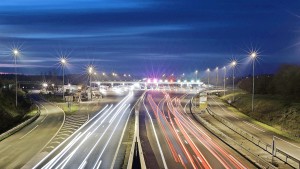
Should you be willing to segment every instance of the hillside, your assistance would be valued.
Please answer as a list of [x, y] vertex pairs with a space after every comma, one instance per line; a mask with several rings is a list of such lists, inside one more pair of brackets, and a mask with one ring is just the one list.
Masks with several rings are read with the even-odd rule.
[[[251, 105], [251, 94], [244, 92], [240, 91], [235, 94], [236, 101], [231, 105], [233, 106], [243, 113], [259, 121], [269, 125], [278, 129], [285, 132], [289, 133], [289, 136], [300, 138], [300, 100], [292, 100], [288, 99], [283, 96], [275, 95], [255, 95], [254, 106], [254, 112], [252, 112]], [[225, 100], [232, 98], [233, 94], [228, 95], [220, 97]]]
[[16, 109], [15, 104], [15, 92], [10, 90], [5, 89], [1, 89], [0, 92], [0, 133], [2, 133], [10, 129], [29, 118], [27, 114], [33, 109], [33, 107], [28, 98], [26, 98], [25, 94], [19, 90], [18, 95], [18, 106]]

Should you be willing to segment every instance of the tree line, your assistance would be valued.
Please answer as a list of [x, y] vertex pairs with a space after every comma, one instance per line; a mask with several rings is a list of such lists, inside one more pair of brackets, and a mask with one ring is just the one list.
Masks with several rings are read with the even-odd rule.
[[[300, 98], [300, 65], [297, 65], [285, 64], [280, 66], [278, 70], [275, 74], [271, 75], [263, 75], [255, 76], [255, 87], [254, 92], [257, 94], [265, 94], [280, 95], [295, 99], [296, 98]], [[238, 84], [239, 88], [240, 88], [250, 93], [252, 93], [252, 80], [253, 76], [247, 76], [239, 81]]]

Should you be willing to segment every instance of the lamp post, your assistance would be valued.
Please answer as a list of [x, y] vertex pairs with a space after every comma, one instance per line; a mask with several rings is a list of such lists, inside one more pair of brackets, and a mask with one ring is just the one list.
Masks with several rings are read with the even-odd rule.
[[63, 83], [62, 88], [63, 96], [63, 100], [65, 100], [64, 93], [64, 73], [65, 65], [67, 64], [67, 60], [64, 58], [63, 57], [60, 61], [63, 69]]
[[91, 99], [92, 101], [92, 89], [91, 86], [92, 88], [91, 84], [91, 80], [93, 72], [93, 67], [91, 66], [88, 67], [89, 79], [90, 89]]
[[16, 108], [18, 104], [17, 95], [18, 86], [17, 83], [17, 57], [19, 56], [19, 52], [18, 49], [13, 49], [13, 51], [12, 51], [14, 56], [15, 70], [15, 104]]
[[252, 60], [252, 64], [253, 68], [252, 70], [253, 70], [252, 74], [253, 78], [253, 82], [251, 83], [253, 83], [252, 88], [252, 113], [254, 110], [254, 98], [255, 84], [255, 73], [254, 75], [255, 71], [254, 68], [255, 68], [254, 64], [255, 66], [255, 60], [257, 56], [257, 53], [256, 52], [252, 52], [250, 56]]
[[206, 70], [208, 74], [208, 88], [209, 86], [210, 74], [210, 69], [209, 68]]
[[198, 74], [198, 70], [196, 70], [195, 73], [196, 75], [196, 79], [195, 79], [197, 82]]
[[226, 72], [227, 74], [226, 70], [226, 66], [223, 67], [224, 73], [224, 77], [223, 82], [224, 80], [223, 84], [224, 82], [224, 97], [226, 93], [225, 94], [226, 82]]
[[235, 87], [235, 67], [237, 63], [236, 61], [232, 61], [231, 63], [232, 69], [233, 67], [232, 73], [233, 71], [233, 79], [232, 77], [233, 81], [233, 102], [235, 98], [234, 99], [235, 95], [234, 97]]
[[219, 73], [219, 68], [217, 66], [215, 70], [216, 70], [216, 87], [218, 87]]

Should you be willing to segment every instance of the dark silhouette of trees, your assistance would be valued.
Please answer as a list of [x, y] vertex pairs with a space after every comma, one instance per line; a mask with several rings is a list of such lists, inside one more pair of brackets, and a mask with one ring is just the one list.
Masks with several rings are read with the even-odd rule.
[[[283, 64], [274, 75], [260, 75], [255, 77], [255, 93], [258, 94], [275, 94], [284, 96], [295, 99], [296, 98], [300, 98], [300, 66], [298, 65]], [[252, 93], [252, 76], [248, 76], [239, 81], [238, 86], [242, 89], [249, 92], [250, 93]]]

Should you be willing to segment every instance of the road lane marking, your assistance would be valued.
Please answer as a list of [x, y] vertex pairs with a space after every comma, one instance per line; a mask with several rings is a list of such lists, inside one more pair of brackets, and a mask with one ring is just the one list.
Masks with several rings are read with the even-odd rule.
[[260, 132], [265, 132], [265, 131], [259, 128], [248, 122], [244, 121], [243, 120], [244, 123], [256, 129], [257, 130], [262, 131]]
[[[54, 166], [55, 164], [63, 155], [67, 153], [68, 150], [69, 152], [69, 150], [77, 141], [79, 139], [84, 135], [80, 132], [77, 136], [76, 134], [76, 137], [72, 140], [71, 141], [66, 147], [53, 158], [44, 166], [43, 165], [42, 169], [52, 168], [53, 164]], [[51, 153], [47, 154], [49, 155], [50, 154], [51, 156]], [[37, 168], [36, 166], [33, 168]], [[55, 151], [50, 151], [53, 152]]]
[[[139, 98], [133, 106], [132, 109], [131, 109], [128, 117], [124, 128], [119, 142], [118, 146], [113, 159], [112, 163], [110, 168], [113, 169], [113, 167], [115, 163], [117, 156], [119, 150], [123, 139], [126, 127], [127, 127], [130, 116], [135, 107], [140, 100]], [[131, 144], [135, 144], [134, 142]]]
[[[40, 151], [40, 152], [47, 147], [50, 143], [57, 135], [62, 128], [65, 122], [65, 120], [66, 116], [64, 111], [60, 108], [54, 104], [50, 102], [49, 103], [54, 106], [55, 106], [60, 109], [62, 110], [64, 117], [63, 116], [63, 121], [60, 127], [57, 131], [53, 136], [45, 145]], [[43, 107], [47, 110], [45, 106]], [[46, 99], [45, 101], [47, 102]]]
[[276, 136], [274, 136], [274, 138], [278, 138], [277, 139], [282, 141], [295, 147], [299, 149], [300, 149], [300, 147], [285, 140]]
[[40, 125], [38, 125], [36, 126], [27, 133], [20, 138], [18, 139], [23, 139], [25, 137], [38, 127]]
[[148, 110], [145, 104], [144, 100], [143, 98], [143, 103], [147, 113], [151, 122], [152, 128], [153, 129], [157, 144], [158, 144], [158, 147], [162, 158], [163, 164], [165, 169], [168, 169], [165, 159], [164, 154], [163, 154], [161, 146], [159, 141], [158, 138], [154, 125], [152, 119]]
[[[42, 122], [47, 118], [49, 113], [48, 110], [49, 109], [45, 109], [47, 108], [41, 104], [42, 108], [43, 106], [46, 111], [46, 116], [42, 119], [40, 123], [44, 123]], [[40, 107], [38, 108], [40, 109]], [[40, 110], [40, 111], [41, 111], [42, 110]]]
[[[85, 137], [79, 144], [76, 148], [77, 149], [73, 150], [73, 152], [62, 162], [55, 168], [57, 169], [58, 167], [59, 169], [62, 164], [64, 165], [61, 167], [63, 169], [70, 160], [78, 150], [81, 146], [81, 144], [82, 146], [84, 142], [90, 137], [92, 133], [90, 131]], [[61, 158], [57, 159], [60, 160], [60, 159]]]
[[[88, 124], [92, 123], [91, 126], [89, 126], [83, 134], [84, 134], [89, 130], [104, 117], [106, 113], [101, 113], [104, 111], [106, 112], [110, 110], [113, 105], [111, 105], [107, 110], [108, 105], [105, 106], [105, 107], [89, 120], [89, 122], [85, 123], [76, 131], [71, 135], [73, 136], [79, 132], [81, 130]], [[70, 137], [69, 137], [65, 140], [58, 146], [53, 150], [37, 164], [36, 164], [34, 168], [38, 168], [39, 166], [40, 165], [55, 152], [68, 141], [72, 138]], [[120, 101], [116, 106], [117, 107], [122, 103], [127, 100], [130, 95], [128, 95]], [[95, 122], [92, 122], [93, 118], [94, 119], [97, 118]], [[59, 154], [63, 153], [63, 150], [59, 153]], [[53, 158], [57, 158], [57, 156]], [[72, 142], [75, 140], [70, 141]], [[45, 166], [49, 166], [49, 163], [48, 165]], [[101, 115], [100, 116], [100, 117], [97, 116]], [[65, 150], [66, 148], [66, 147], [64, 148]], [[50, 160], [53, 161], [53, 160], [54, 159]], [[68, 147], [69, 145], [66, 146]], [[81, 132], [80, 133], [81, 135]]]
[[[119, 125], [123, 116], [126, 112], [127, 110], [130, 106], [130, 103], [125, 109], [122, 114], [118, 121], [117, 122], [116, 126], [113, 129], [113, 130], [110, 135], [107, 141], [106, 142], [105, 146], [103, 147], [102, 151], [99, 156], [97, 160], [96, 161], [95, 166], [92, 168], [94, 169], [96, 166], [98, 162], [101, 158], [101, 157], [106, 149], [108, 145], [109, 144], [111, 139]], [[97, 145], [104, 134], [103, 134], [99, 140], [98, 140], [93, 148], [97, 147], [95, 146]], [[108, 126], [105, 132], [106, 134], [107, 129], [111, 126]], [[129, 112], [128, 117], [130, 117], [130, 113]], [[93, 151], [93, 150], [94, 149], [90, 150]], [[87, 155], [86, 159], [88, 157]], [[97, 168], [99, 168], [98, 166]]]
[[230, 115], [232, 114], [228, 112], [221, 106], [222, 105], [218, 103], [215, 99], [211, 97], [214, 102], [225, 112], [226, 112], [226, 114], [236, 119], [240, 119], [239, 118], [233, 115]]
[[[58, 149], [66, 142], [71, 138], [71, 136], [69, 137], [65, 140], [53, 150], [45, 157], [37, 164], [33, 167], [35, 169], [36, 168], [43, 162]], [[98, 112], [91, 120], [90, 118], [90, 121], [97, 117], [99, 114], [100, 116], [100, 113], [101, 115], [100, 118], [101, 118], [103, 114], [102, 114], [101, 113], [106, 110], [108, 106], [107, 104], [103, 109]], [[84, 123], [79, 129], [72, 134], [72, 136], [76, 135], [77, 133], [81, 134], [81, 132], [79, 132], [82, 128], [86, 126], [89, 123]], [[44, 146], [44, 148], [42, 150], [49, 144], [52, 139]], [[108, 111], [110, 109], [109, 107]]]

